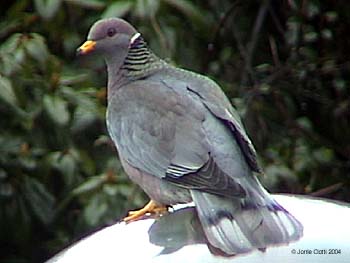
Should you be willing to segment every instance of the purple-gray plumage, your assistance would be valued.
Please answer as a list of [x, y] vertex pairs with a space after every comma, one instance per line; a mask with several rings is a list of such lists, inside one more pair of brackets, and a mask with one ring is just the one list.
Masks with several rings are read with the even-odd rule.
[[163, 206], [193, 201], [210, 246], [219, 249], [226, 255], [233, 255], [250, 251], [254, 249], [263, 249], [271, 245], [284, 244], [298, 239], [302, 236], [303, 228], [299, 222], [273, 199], [261, 185], [254, 174], [261, 172], [254, 148], [244, 129], [237, 113], [218, 85], [209, 78], [173, 66], [160, 59], [150, 51], [140, 34], [124, 20], [114, 18], [98, 21], [90, 30], [87, 41], [78, 50], [79, 54], [100, 53], [106, 61], [108, 72], [108, 94], [107, 125], [109, 133], [118, 150], [124, 169], [133, 181], [140, 185], [152, 200], [141, 212], [132, 212], [126, 221], [132, 221], [146, 212], [159, 209]]

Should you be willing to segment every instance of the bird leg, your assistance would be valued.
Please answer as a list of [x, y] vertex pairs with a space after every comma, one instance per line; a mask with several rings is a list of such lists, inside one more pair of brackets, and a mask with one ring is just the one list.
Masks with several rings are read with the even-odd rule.
[[158, 203], [152, 200], [150, 200], [142, 209], [128, 212], [128, 216], [123, 219], [124, 222], [128, 223], [142, 219], [147, 213], [158, 216], [162, 215], [164, 213], [168, 212], [168, 207], [164, 205]]

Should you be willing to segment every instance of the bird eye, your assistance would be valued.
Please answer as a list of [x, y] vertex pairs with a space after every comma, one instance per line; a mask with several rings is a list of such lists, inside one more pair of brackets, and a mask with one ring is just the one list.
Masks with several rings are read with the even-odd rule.
[[107, 31], [107, 35], [110, 37], [114, 36], [116, 33], [116, 29], [114, 28], [109, 28]]

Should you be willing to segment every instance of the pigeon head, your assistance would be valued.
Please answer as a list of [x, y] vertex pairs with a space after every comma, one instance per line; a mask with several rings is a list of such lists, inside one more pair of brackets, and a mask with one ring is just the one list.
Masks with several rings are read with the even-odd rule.
[[121, 19], [115, 18], [110, 18], [97, 21], [91, 28], [88, 35], [87, 41], [80, 46], [76, 52], [80, 55], [84, 55], [92, 53], [98, 53], [102, 55], [107, 61], [109, 57], [121, 56], [123, 57], [127, 52], [129, 47], [136, 38], [140, 35], [135, 28], [125, 21]]

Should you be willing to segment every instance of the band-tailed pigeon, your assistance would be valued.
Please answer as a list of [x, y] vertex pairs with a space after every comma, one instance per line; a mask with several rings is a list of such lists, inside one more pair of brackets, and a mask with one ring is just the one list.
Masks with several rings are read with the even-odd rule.
[[254, 173], [261, 173], [254, 148], [244, 129], [239, 116], [217, 84], [207, 77], [172, 66], [152, 53], [142, 37], [133, 26], [121, 19], [113, 18], [98, 21], [91, 27], [87, 40], [78, 50], [79, 54], [100, 53], [106, 61], [108, 73], [108, 94], [107, 125], [108, 131], [117, 148], [123, 167], [131, 179], [142, 187], [152, 200], [142, 210], [130, 212], [125, 222], [136, 220], [146, 213], [163, 211], [166, 206], [181, 203], [194, 202], [201, 223], [210, 246], [217, 248], [229, 255], [247, 252], [256, 249], [264, 249], [269, 245], [287, 243], [302, 237], [303, 227], [292, 215], [276, 202], [260, 184]]

